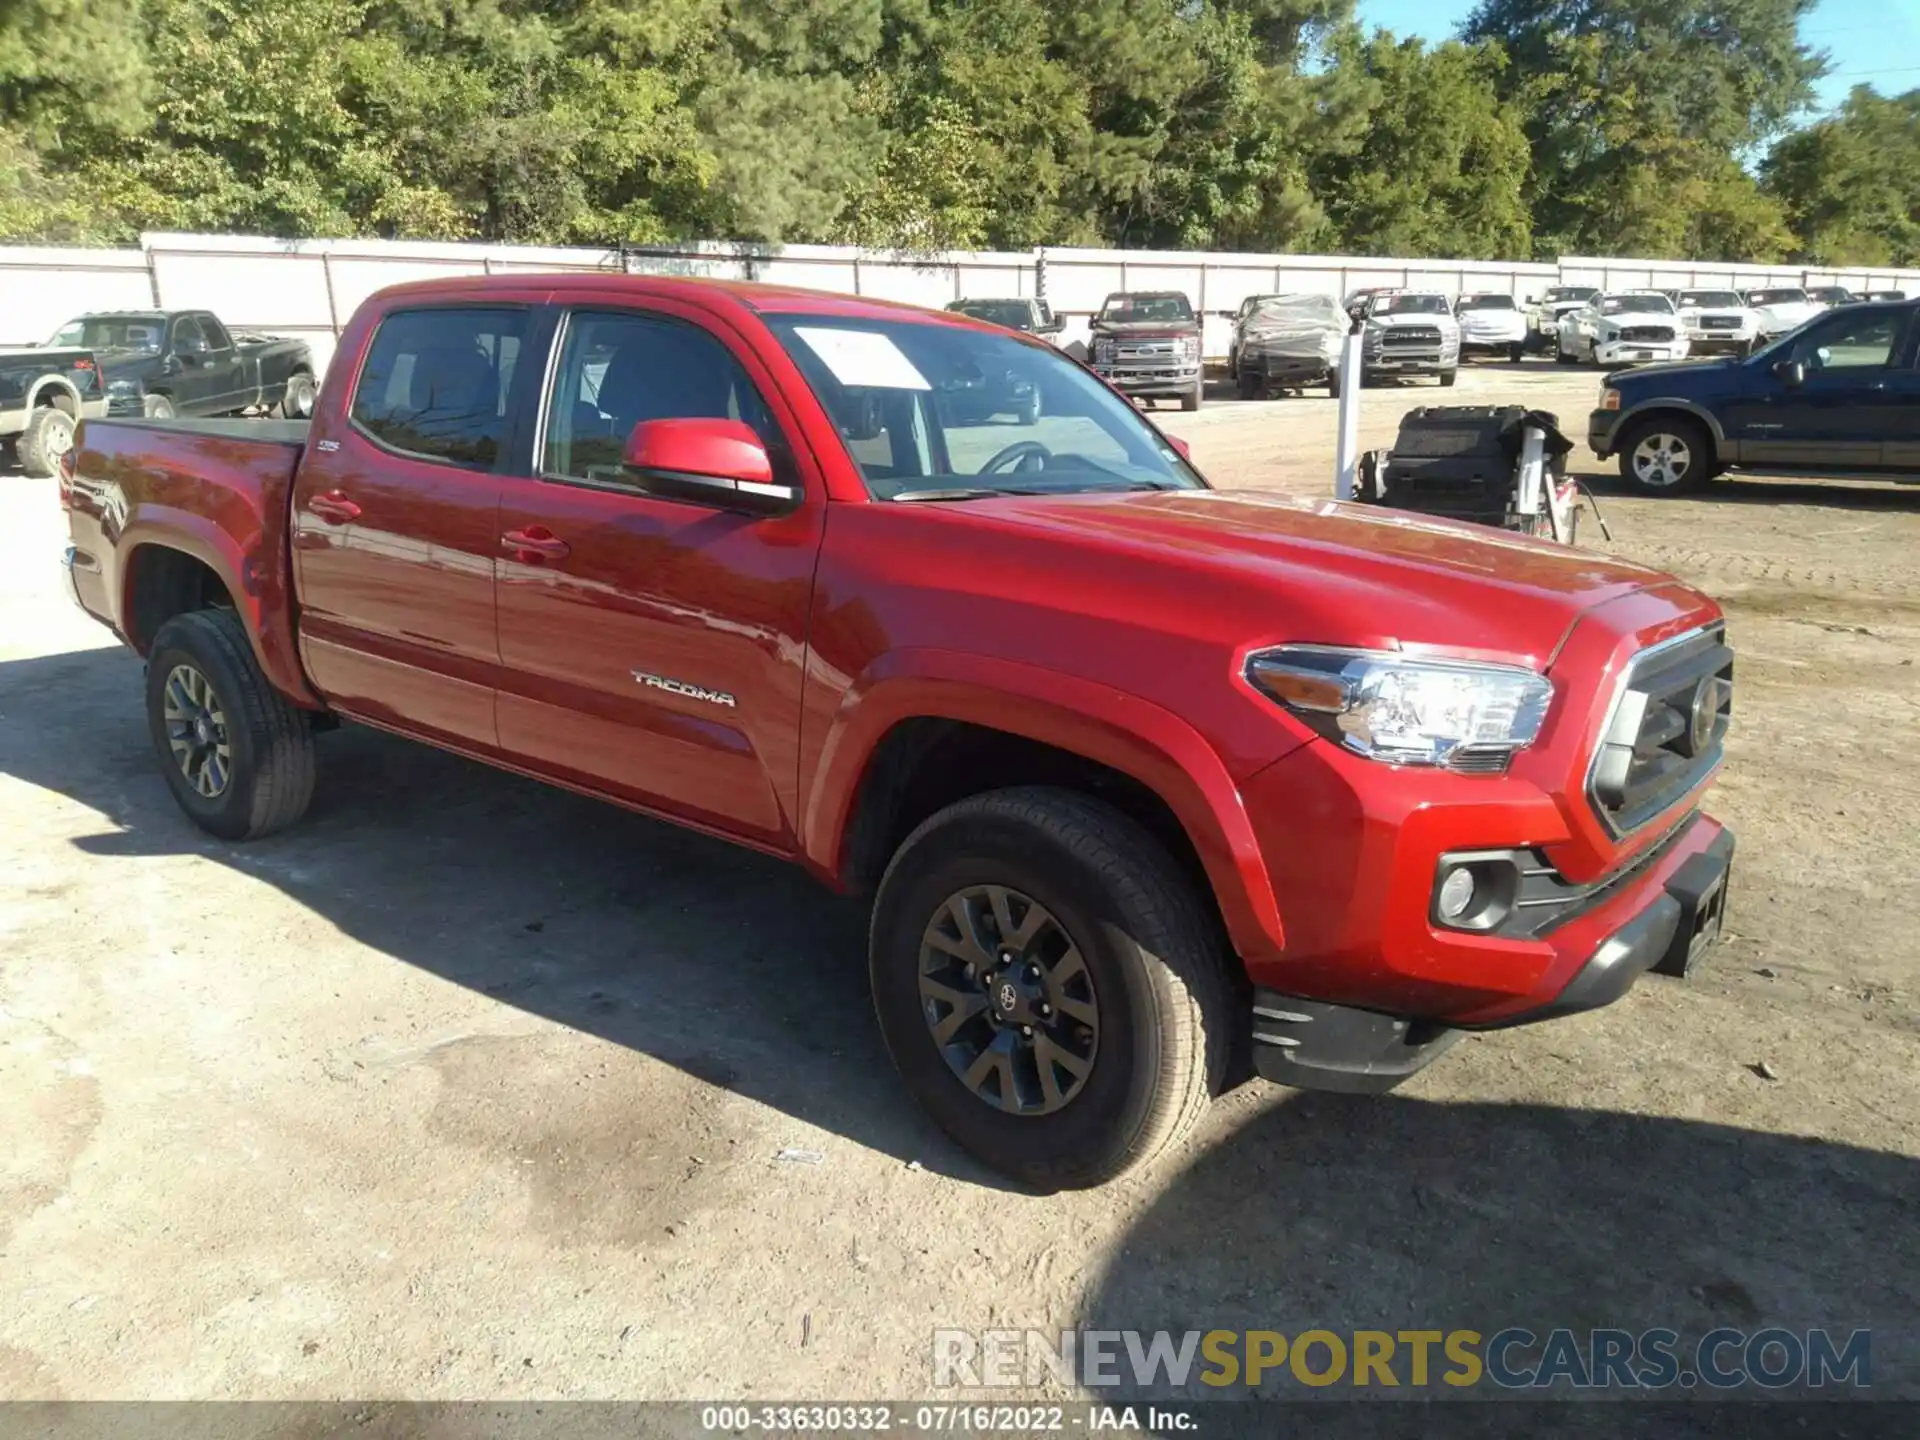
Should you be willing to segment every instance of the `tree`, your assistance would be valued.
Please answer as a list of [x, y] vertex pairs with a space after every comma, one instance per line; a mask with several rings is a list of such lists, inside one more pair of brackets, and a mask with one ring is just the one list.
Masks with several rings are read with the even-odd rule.
[[1400, 41], [1380, 31], [1344, 62], [1370, 82], [1366, 124], [1358, 145], [1319, 157], [1313, 168], [1314, 189], [1345, 242], [1363, 254], [1525, 258], [1530, 252], [1533, 232], [1526, 197], [1530, 153], [1521, 106], [1498, 93], [1506, 58], [1496, 45], [1449, 43], [1430, 50], [1417, 40]]
[[[1796, 25], [1816, 0], [1483, 0], [1463, 29], [1466, 39], [1499, 42], [1512, 62], [1502, 79], [1503, 95], [1524, 107], [1533, 157], [1530, 197], [1539, 240], [1548, 250], [1671, 255], [1693, 235], [1715, 238], [1785, 236], [1779, 216], [1735, 162], [1778, 134], [1812, 99], [1812, 83], [1825, 72], [1825, 56], [1799, 43]], [[1683, 203], [1715, 206], [1712, 216], [1683, 209]], [[1719, 254], [1700, 258], [1768, 258]]]
[[1863, 86], [1855, 88], [1835, 115], [1778, 142], [1763, 167], [1766, 188], [1782, 204], [1796, 237], [1795, 257], [1818, 265], [1920, 265], [1920, 88], [1888, 99]]

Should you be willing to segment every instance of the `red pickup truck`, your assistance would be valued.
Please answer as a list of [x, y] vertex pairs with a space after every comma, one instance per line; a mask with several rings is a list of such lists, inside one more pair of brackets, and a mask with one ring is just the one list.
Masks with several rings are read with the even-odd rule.
[[[1255, 1073], [1296, 1087], [1387, 1090], [1464, 1035], [1606, 1005], [1650, 969], [1683, 973], [1718, 932], [1733, 837], [1698, 807], [1723, 754], [1733, 662], [1716, 604], [1669, 577], [1588, 553], [1372, 508], [1212, 489], [1173, 442], [1093, 373], [1040, 341], [955, 316], [846, 297], [678, 279], [522, 275], [401, 285], [369, 299], [346, 330], [311, 422], [87, 421], [63, 482], [75, 598], [147, 659], [148, 725], [171, 788], [192, 820], [229, 840], [260, 836], [298, 820], [315, 784], [315, 733], [344, 716], [790, 858], [842, 890], [874, 893], [869, 965], [880, 1026], [907, 1085], [948, 1132], [987, 1163], [1043, 1188], [1096, 1184], [1148, 1160], [1225, 1088]], [[1038, 396], [1038, 417], [984, 414], [982, 391]]]

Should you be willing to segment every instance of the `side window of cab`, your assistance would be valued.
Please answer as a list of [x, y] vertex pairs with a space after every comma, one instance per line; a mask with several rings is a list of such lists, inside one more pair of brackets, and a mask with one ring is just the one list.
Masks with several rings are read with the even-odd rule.
[[504, 457], [509, 426], [507, 399], [529, 317], [525, 309], [445, 307], [391, 313], [381, 320], [355, 386], [350, 414], [354, 427], [386, 449], [413, 458], [480, 470], [495, 470]]
[[551, 393], [547, 398], [539, 473], [546, 478], [625, 488], [633, 483], [621, 465], [626, 445], [635, 427], [645, 421], [667, 419], [734, 419], [752, 427], [770, 453], [779, 453], [781, 437], [761, 396], [736, 358], [720, 341], [692, 323], [656, 315], [611, 311], [574, 311], [565, 319]]
[[1839, 314], [1809, 329], [1795, 345], [1792, 357], [1812, 373], [1877, 370], [1890, 365], [1903, 328], [1904, 314], [1868, 311], [1856, 314]]

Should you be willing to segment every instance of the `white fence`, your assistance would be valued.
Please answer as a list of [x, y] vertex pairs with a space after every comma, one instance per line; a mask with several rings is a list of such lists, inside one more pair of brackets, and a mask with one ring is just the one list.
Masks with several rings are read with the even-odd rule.
[[1920, 293], [1920, 271], [1814, 271], [1783, 267], [1572, 257], [1550, 264], [1361, 257], [1041, 248], [1025, 252], [960, 252], [927, 257], [823, 246], [766, 247], [712, 243], [623, 251], [476, 244], [342, 240], [283, 241], [254, 237], [148, 234], [136, 250], [0, 248], [0, 344], [40, 344], [67, 318], [90, 310], [210, 308], [232, 326], [306, 338], [323, 367], [342, 328], [361, 299], [386, 285], [427, 277], [551, 271], [618, 271], [709, 276], [793, 285], [940, 306], [958, 298], [1043, 295], [1068, 322], [1068, 339], [1084, 338], [1086, 321], [1108, 292], [1127, 289], [1182, 290], [1206, 317], [1206, 353], [1225, 354], [1231, 314], [1247, 295], [1300, 290], [1339, 296], [1366, 285], [1501, 291], [1522, 299], [1558, 282], [1615, 288], [1822, 283]]

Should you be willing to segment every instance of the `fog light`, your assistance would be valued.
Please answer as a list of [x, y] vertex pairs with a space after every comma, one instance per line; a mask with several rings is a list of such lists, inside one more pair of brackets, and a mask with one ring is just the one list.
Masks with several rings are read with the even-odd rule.
[[1467, 913], [1475, 898], [1476, 885], [1475, 876], [1470, 868], [1463, 866], [1452, 871], [1443, 882], [1438, 893], [1437, 908], [1439, 916], [1445, 921], [1455, 922]]

